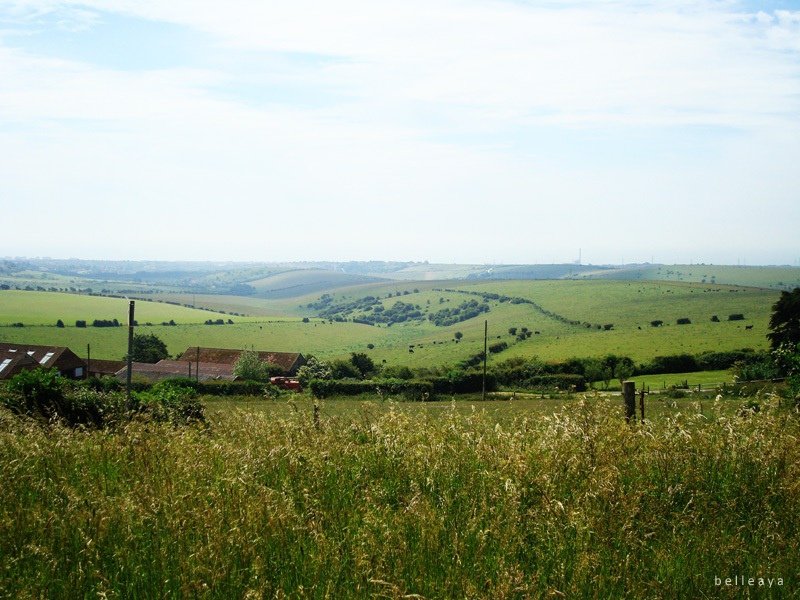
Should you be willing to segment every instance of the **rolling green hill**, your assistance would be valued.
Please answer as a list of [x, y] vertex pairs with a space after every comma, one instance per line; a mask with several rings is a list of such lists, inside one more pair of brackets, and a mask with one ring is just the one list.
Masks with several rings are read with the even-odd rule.
[[[57, 320], [61, 319], [67, 327], [74, 326], [76, 320], [85, 320], [90, 322], [95, 319], [117, 320], [121, 323], [127, 323], [128, 315], [128, 303], [126, 299], [53, 292], [37, 292], [10, 290], [1, 290], [0, 295], [0, 325], [22, 322], [25, 326], [32, 325], [44, 325], [55, 326]], [[209, 319], [216, 319], [224, 316], [219, 313], [156, 302], [140, 300], [136, 302], [136, 320], [142, 323], [148, 322], [157, 323], [172, 320], [182, 324], [193, 323], [202, 323]]]
[[[658, 355], [744, 348], [765, 348], [769, 314], [779, 292], [757, 288], [675, 282], [583, 280], [519, 281], [382, 281], [331, 289], [295, 297], [273, 299], [207, 295], [194, 298], [197, 304], [258, 316], [233, 318], [235, 325], [209, 326], [202, 324], [207, 318], [230, 317], [169, 304], [137, 302], [137, 320], [155, 324], [139, 330], [158, 334], [174, 354], [192, 345], [295, 351], [327, 358], [342, 357], [354, 351], [368, 352], [377, 362], [418, 366], [453, 364], [483, 350], [484, 319], [488, 321], [490, 344], [507, 344], [507, 348], [489, 356], [492, 361], [516, 356], [552, 359], [618, 353], [643, 361]], [[0, 323], [26, 322], [23, 328], [0, 326], [0, 340], [67, 345], [79, 351], [91, 342], [96, 358], [118, 358], [125, 352], [126, 334], [118, 328], [55, 328], [58, 317], [73, 326], [75, 319], [114, 318], [125, 321], [127, 303], [123, 300], [80, 295], [0, 291]], [[460, 322], [456, 309], [478, 305], [480, 312]], [[173, 328], [156, 325], [171, 318], [179, 324]], [[728, 321], [729, 314], [744, 314], [743, 321]], [[679, 318], [689, 318], [691, 324], [677, 325]], [[520, 339], [521, 328], [527, 328], [531, 334]], [[651, 321], [664, 321], [661, 327], [651, 327]], [[453, 337], [457, 331], [464, 335], [458, 343]], [[188, 300], [190, 295], [168, 297]]]
[[711, 285], [722, 284], [789, 290], [800, 286], [800, 267], [784, 266], [742, 266], [720, 265], [634, 265], [619, 269], [615, 269], [587, 274], [588, 276], [597, 278], [639, 280], [670, 281], [704, 283]]
[[381, 281], [375, 277], [316, 269], [299, 269], [280, 273], [263, 278], [248, 281], [245, 283], [255, 289], [254, 295], [261, 298], [278, 299], [297, 297], [320, 291], [337, 289], [360, 284]]

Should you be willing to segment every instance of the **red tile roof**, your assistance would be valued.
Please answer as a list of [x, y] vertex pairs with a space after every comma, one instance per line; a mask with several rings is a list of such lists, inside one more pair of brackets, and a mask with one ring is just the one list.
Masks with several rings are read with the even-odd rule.
[[[196, 347], [190, 347], [177, 358], [183, 361], [197, 361], [199, 356], [200, 362], [234, 365], [244, 350]], [[263, 361], [271, 363], [280, 367], [288, 374], [294, 374], [299, 367], [305, 364], [306, 360], [300, 353], [272, 352], [267, 351], [257, 351], [259, 358]]]
[[[199, 362], [199, 378], [197, 372], [197, 363], [193, 362], [174, 360], [162, 360], [155, 364], [135, 362], [132, 365], [133, 377], [139, 376], [154, 381], [171, 378], [184, 377], [198, 377], [200, 381], [213, 380], [224, 380], [233, 381], [235, 378], [232, 365]], [[127, 365], [117, 371], [115, 375], [119, 378], [127, 378]]]

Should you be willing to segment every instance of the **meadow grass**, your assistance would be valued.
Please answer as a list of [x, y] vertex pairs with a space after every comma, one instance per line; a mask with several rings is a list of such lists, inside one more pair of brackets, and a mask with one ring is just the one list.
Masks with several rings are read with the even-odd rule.
[[388, 402], [384, 411], [371, 404], [351, 415], [323, 415], [317, 428], [307, 410], [278, 415], [260, 411], [211, 411], [208, 426], [188, 429], [134, 422], [118, 431], [78, 431], [28, 424], [0, 411], [0, 596], [20, 598], [126, 597], [356, 598], [360, 597], [489, 598], [570, 597], [617, 598], [687, 598], [750, 595], [750, 590], [716, 587], [714, 577], [782, 577], [783, 584], [760, 595], [797, 597], [800, 581], [800, 420], [764, 397], [762, 411], [741, 416], [724, 410], [724, 402], [712, 403], [705, 416], [689, 409], [640, 426], [625, 425], [617, 400], [590, 397], [569, 402], [549, 414], [518, 414], [502, 421], [480, 408], [412, 411]]

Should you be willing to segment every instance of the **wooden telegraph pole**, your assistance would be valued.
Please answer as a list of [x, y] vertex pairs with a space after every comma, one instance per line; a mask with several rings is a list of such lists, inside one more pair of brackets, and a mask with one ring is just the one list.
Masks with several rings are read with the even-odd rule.
[[486, 397], [486, 384], [487, 362], [487, 356], [488, 334], [488, 320], [485, 320], [484, 344], [483, 365], [482, 395], [482, 401], [485, 401]]
[[132, 299], [129, 304], [128, 335], [127, 371], [126, 380], [126, 400], [127, 410], [131, 411], [133, 407], [131, 397], [132, 365], [133, 340], [134, 330], [134, 319], [135, 303]]

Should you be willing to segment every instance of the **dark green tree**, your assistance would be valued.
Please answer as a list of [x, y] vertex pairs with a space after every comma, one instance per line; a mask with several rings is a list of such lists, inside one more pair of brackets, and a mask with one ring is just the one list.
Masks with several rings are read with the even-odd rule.
[[[166, 346], [164, 342], [154, 334], [135, 334], [133, 338], [132, 360], [136, 362], [152, 363], [156, 363], [161, 360], [169, 358], [169, 354]], [[123, 359], [127, 360], [127, 354]]]
[[376, 372], [376, 368], [372, 359], [366, 353], [351, 353], [350, 363], [360, 372], [362, 378], [367, 378], [372, 374]]
[[455, 331], [454, 338], [457, 340], [459, 340], [463, 338], [463, 333], [459, 331], [457, 331], [456, 333]]
[[779, 299], [772, 307], [773, 312], [769, 324], [770, 331], [767, 335], [773, 349], [775, 350], [782, 346], [790, 346], [797, 347], [800, 343], [800, 286], [791, 292], [783, 291]]

